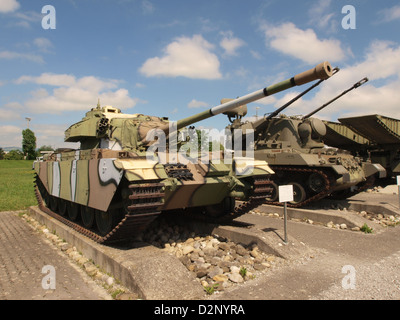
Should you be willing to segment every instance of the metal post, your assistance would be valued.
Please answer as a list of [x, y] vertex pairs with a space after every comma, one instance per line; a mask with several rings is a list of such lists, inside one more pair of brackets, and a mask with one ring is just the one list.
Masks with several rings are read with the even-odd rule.
[[283, 185], [285, 186], [280, 186], [278, 187], [279, 197], [279, 202], [284, 203], [284, 243], [288, 245], [287, 232], [287, 202], [289, 201], [293, 201], [293, 185]]
[[400, 176], [397, 176], [397, 183], [398, 189], [399, 203], [399, 210], [400, 208]]
[[398, 189], [399, 201], [399, 210], [400, 208], [400, 185], [398, 185]]
[[284, 202], [284, 243], [286, 244], [288, 243], [287, 238], [287, 202]]

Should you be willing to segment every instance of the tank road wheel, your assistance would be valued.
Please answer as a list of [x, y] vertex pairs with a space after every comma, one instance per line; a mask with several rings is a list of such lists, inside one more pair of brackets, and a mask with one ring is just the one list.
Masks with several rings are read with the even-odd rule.
[[307, 183], [310, 189], [311, 190], [316, 193], [318, 193], [324, 190], [326, 186], [324, 178], [319, 174], [318, 173], [314, 173], [309, 176]]
[[95, 210], [95, 218], [97, 227], [100, 235], [103, 236], [107, 235], [108, 233], [112, 231], [119, 221], [118, 222], [118, 218], [120, 215], [118, 209], [110, 209], [106, 212], [98, 210]]
[[63, 199], [58, 199], [58, 204], [59, 212], [61, 216], [65, 216], [67, 212], [67, 201]]
[[85, 227], [89, 229], [93, 227], [95, 219], [95, 209], [85, 206], [81, 206], [80, 210], [82, 222]]
[[205, 209], [205, 214], [209, 217], [214, 218], [218, 218], [233, 212], [233, 211], [235, 207], [235, 199], [232, 197], [226, 197], [221, 203], [214, 205], [206, 206]]
[[277, 191], [279, 190], [278, 186], [275, 182], [271, 182], [270, 187], [272, 190], [270, 194], [266, 199], [269, 202], [273, 202], [278, 201], [279, 192]]
[[80, 205], [76, 203], [72, 202], [68, 202], [67, 207], [68, 216], [71, 221], [75, 221], [78, 220], [79, 215], [80, 211]]
[[289, 202], [292, 204], [296, 204], [300, 203], [306, 199], [306, 192], [304, 188], [300, 183], [294, 182], [290, 182], [289, 185], [293, 185], [293, 201]]

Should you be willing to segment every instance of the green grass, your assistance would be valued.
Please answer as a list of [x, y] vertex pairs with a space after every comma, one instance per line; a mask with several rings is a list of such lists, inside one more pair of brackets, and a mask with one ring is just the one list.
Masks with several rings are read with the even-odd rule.
[[32, 165], [33, 161], [29, 160], [0, 160], [0, 212], [5, 211], [22, 210], [37, 204], [34, 192], [34, 172], [32, 169]]

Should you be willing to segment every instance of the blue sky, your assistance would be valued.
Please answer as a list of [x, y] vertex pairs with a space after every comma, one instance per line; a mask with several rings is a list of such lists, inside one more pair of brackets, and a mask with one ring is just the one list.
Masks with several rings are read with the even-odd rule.
[[[176, 120], [218, 105], [221, 98], [234, 98], [286, 79], [325, 60], [342, 69], [339, 73], [285, 111], [288, 115], [305, 114], [318, 107], [366, 76], [370, 79], [368, 83], [339, 100], [317, 115], [322, 118], [334, 121], [341, 117], [376, 113], [400, 119], [400, 5], [398, 1], [346, 0], [310, 0], [304, 1], [282, 0], [220, 1], [164, 0], [45, 0], [0, 0], [0, 147], [21, 146], [21, 131], [27, 127], [26, 117], [31, 118], [29, 126], [36, 133], [37, 145], [67, 146], [63, 141], [64, 130], [82, 118], [89, 109], [96, 106], [98, 97], [102, 105], [112, 105], [127, 113], [140, 113], [167, 117]], [[248, 115], [263, 114], [274, 110], [308, 86], [304, 85], [248, 105]], [[55, 7], [56, 29], [42, 29], [42, 20], [47, 18], [41, 10], [46, 4]], [[219, 115], [202, 122], [198, 126], [223, 129], [228, 122], [225, 116]], [[355, 10], [355, 20], [346, 20], [350, 12], [341, 10], [347, 5], [352, 5]], [[342, 20], [355, 22], [355, 29], [343, 29]]]

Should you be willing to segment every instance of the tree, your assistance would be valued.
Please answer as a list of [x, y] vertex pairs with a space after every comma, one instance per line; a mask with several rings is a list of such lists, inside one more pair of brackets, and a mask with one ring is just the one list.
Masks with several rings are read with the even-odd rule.
[[5, 160], [22, 160], [24, 159], [24, 155], [21, 151], [17, 150], [11, 150], [11, 151], [7, 153], [4, 157]]
[[3, 160], [4, 158], [5, 153], [3, 149], [1, 147], [0, 150], [0, 160]]
[[34, 160], [36, 157], [36, 153], [35, 148], [36, 150], [36, 138], [33, 132], [29, 129], [26, 129], [22, 131], [23, 140], [22, 141], [22, 147], [24, 155], [26, 155], [26, 159], [29, 160]]

